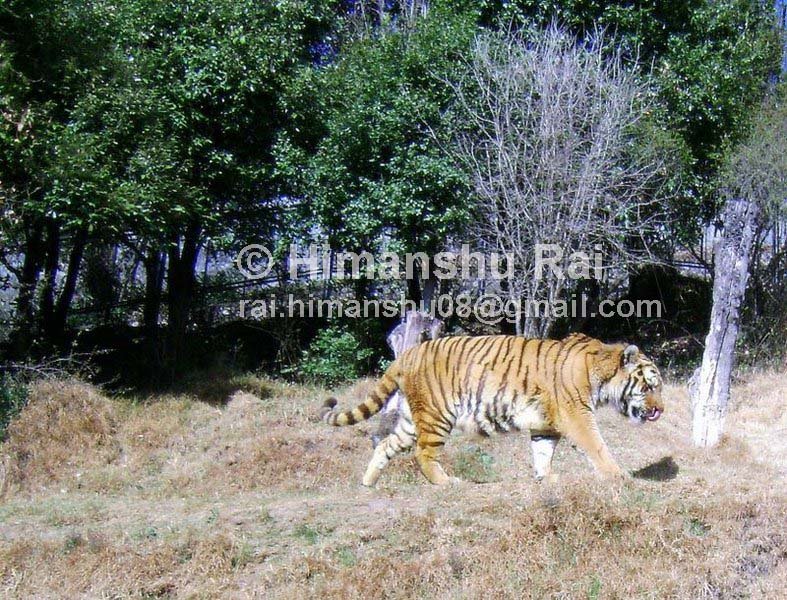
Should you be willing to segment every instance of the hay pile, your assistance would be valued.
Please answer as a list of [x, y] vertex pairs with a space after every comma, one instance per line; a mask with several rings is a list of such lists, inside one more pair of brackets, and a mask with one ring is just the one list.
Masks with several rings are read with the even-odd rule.
[[4, 493], [11, 489], [41, 490], [56, 484], [64, 478], [72, 479], [79, 476], [80, 471], [111, 462], [118, 456], [119, 448], [116, 438], [116, 420], [112, 403], [92, 386], [76, 381], [43, 381], [31, 385], [28, 404], [8, 426], [6, 442], [2, 445], [3, 480], [0, 484], [0, 490]]

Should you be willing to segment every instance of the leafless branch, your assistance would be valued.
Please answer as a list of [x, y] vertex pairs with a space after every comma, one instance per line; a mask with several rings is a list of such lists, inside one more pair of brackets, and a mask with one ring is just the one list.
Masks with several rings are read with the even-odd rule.
[[[459, 163], [471, 176], [478, 202], [475, 235], [478, 241], [513, 256], [516, 276], [508, 292], [519, 300], [557, 300], [571, 282], [550, 273], [538, 281], [534, 276], [535, 249], [537, 244], [556, 244], [567, 254], [575, 250], [593, 254], [595, 247], [602, 246], [607, 268], [623, 269], [633, 261], [656, 260], [648, 244], [649, 236], [665, 223], [667, 159], [637, 141], [638, 126], [652, 108], [652, 93], [633, 68], [627, 68], [620, 51], [610, 51], [602, 32], [582, 42], [553, 26], [530, 38], [518, 33], [486, 33], [477, 38], [465, 78], [452, 84], [464, 127], [455, 138], [454, 151]], [[552, 323], [548, 320], [526, 320], [521, 328], [526, 334], [545, 335]]]

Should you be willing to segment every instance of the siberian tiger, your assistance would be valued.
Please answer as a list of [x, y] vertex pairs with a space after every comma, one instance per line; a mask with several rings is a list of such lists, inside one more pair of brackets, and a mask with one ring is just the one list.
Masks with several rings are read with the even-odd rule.
[[338, 411], [333, 397], [325, 402], [322, 415], [323, 421], [336, 426], [353, 425], [379, 412], [389, 397], [399, 388], [405, 396], [401, 416], [392, 433], [379, 442], [363, 478], [363, 485], [373, 486], [389, 459], [415, 445], [415, 457], [422, 472], [431, 483], [441, 485], [451, 481], [436, 458], [453, 428], [489, 435], [496, 431], [529, 430], [536, 480], [549, 476], [554, 450], [560, 438], [565, 435], [586, 454], [598, 472], [605, 476], [622, 476], [622, 471], [612, 457], [599, 432], [594, 415], [597, 406], [612, 403], [619, 412], [636, 422], [656, 421], [665, 409], [661, 397], [662, 379], [656, 366], [633, 345], [607, 344], [581, 334], [574, 334], [562, 340], [530, 339], [514, 336], [448, 337], [426, 342], [407, 351], [392, 363], [365, 401], [352, 410]]

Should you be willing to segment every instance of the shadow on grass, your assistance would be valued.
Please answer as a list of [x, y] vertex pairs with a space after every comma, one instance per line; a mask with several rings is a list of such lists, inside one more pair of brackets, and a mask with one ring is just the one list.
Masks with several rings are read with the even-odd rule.
[[633, 477], [643, 479], [655, 481], [666, 481], [674, 479], [679, 472], [679, 468], [671, 456], [667, 456], [662, 458], [658, 461], [632, 473]]

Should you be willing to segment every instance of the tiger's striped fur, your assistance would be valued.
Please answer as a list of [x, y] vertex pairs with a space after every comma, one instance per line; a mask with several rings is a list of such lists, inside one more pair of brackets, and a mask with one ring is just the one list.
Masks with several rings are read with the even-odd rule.
[[323, 410], [323, 420], [332, 425], [352, 425], [379, 412], [389, 397], [399, 388], [405, 396], [401, 416], [392, 433], [378, 444], [363, 479], [364, 485], [373, 485], [390, 459], [415, 445], [415, 456], [422, 471], [430, 482], [442, 485], [450, 480], [436, 458], [453, 428], [489, 435], [497, 431], [526, 430], [530, 431], [536, 477], [540, 479], [548, 475], [555, 446], [562, 436], [566, 436], [585, 452], [597, 471], [604, 475], [618, 476], [623, 473], [611, 456], [598, 430], [594, 415], [596, 407], [610, 402], [623, 414], [636, 421], [656, 421], [664, 409], [661, 397], [662, 383], [658, 368], [633, 345], [607, 344], [580, 334], [574, 334], [562, 340], [530, 339], [514, 336], [449, 337], [423, 343], [403, 353], [388, 369], [370, 395], [358, 407], [342, 412], [336, 410], [336, 399], [327, 400]]

